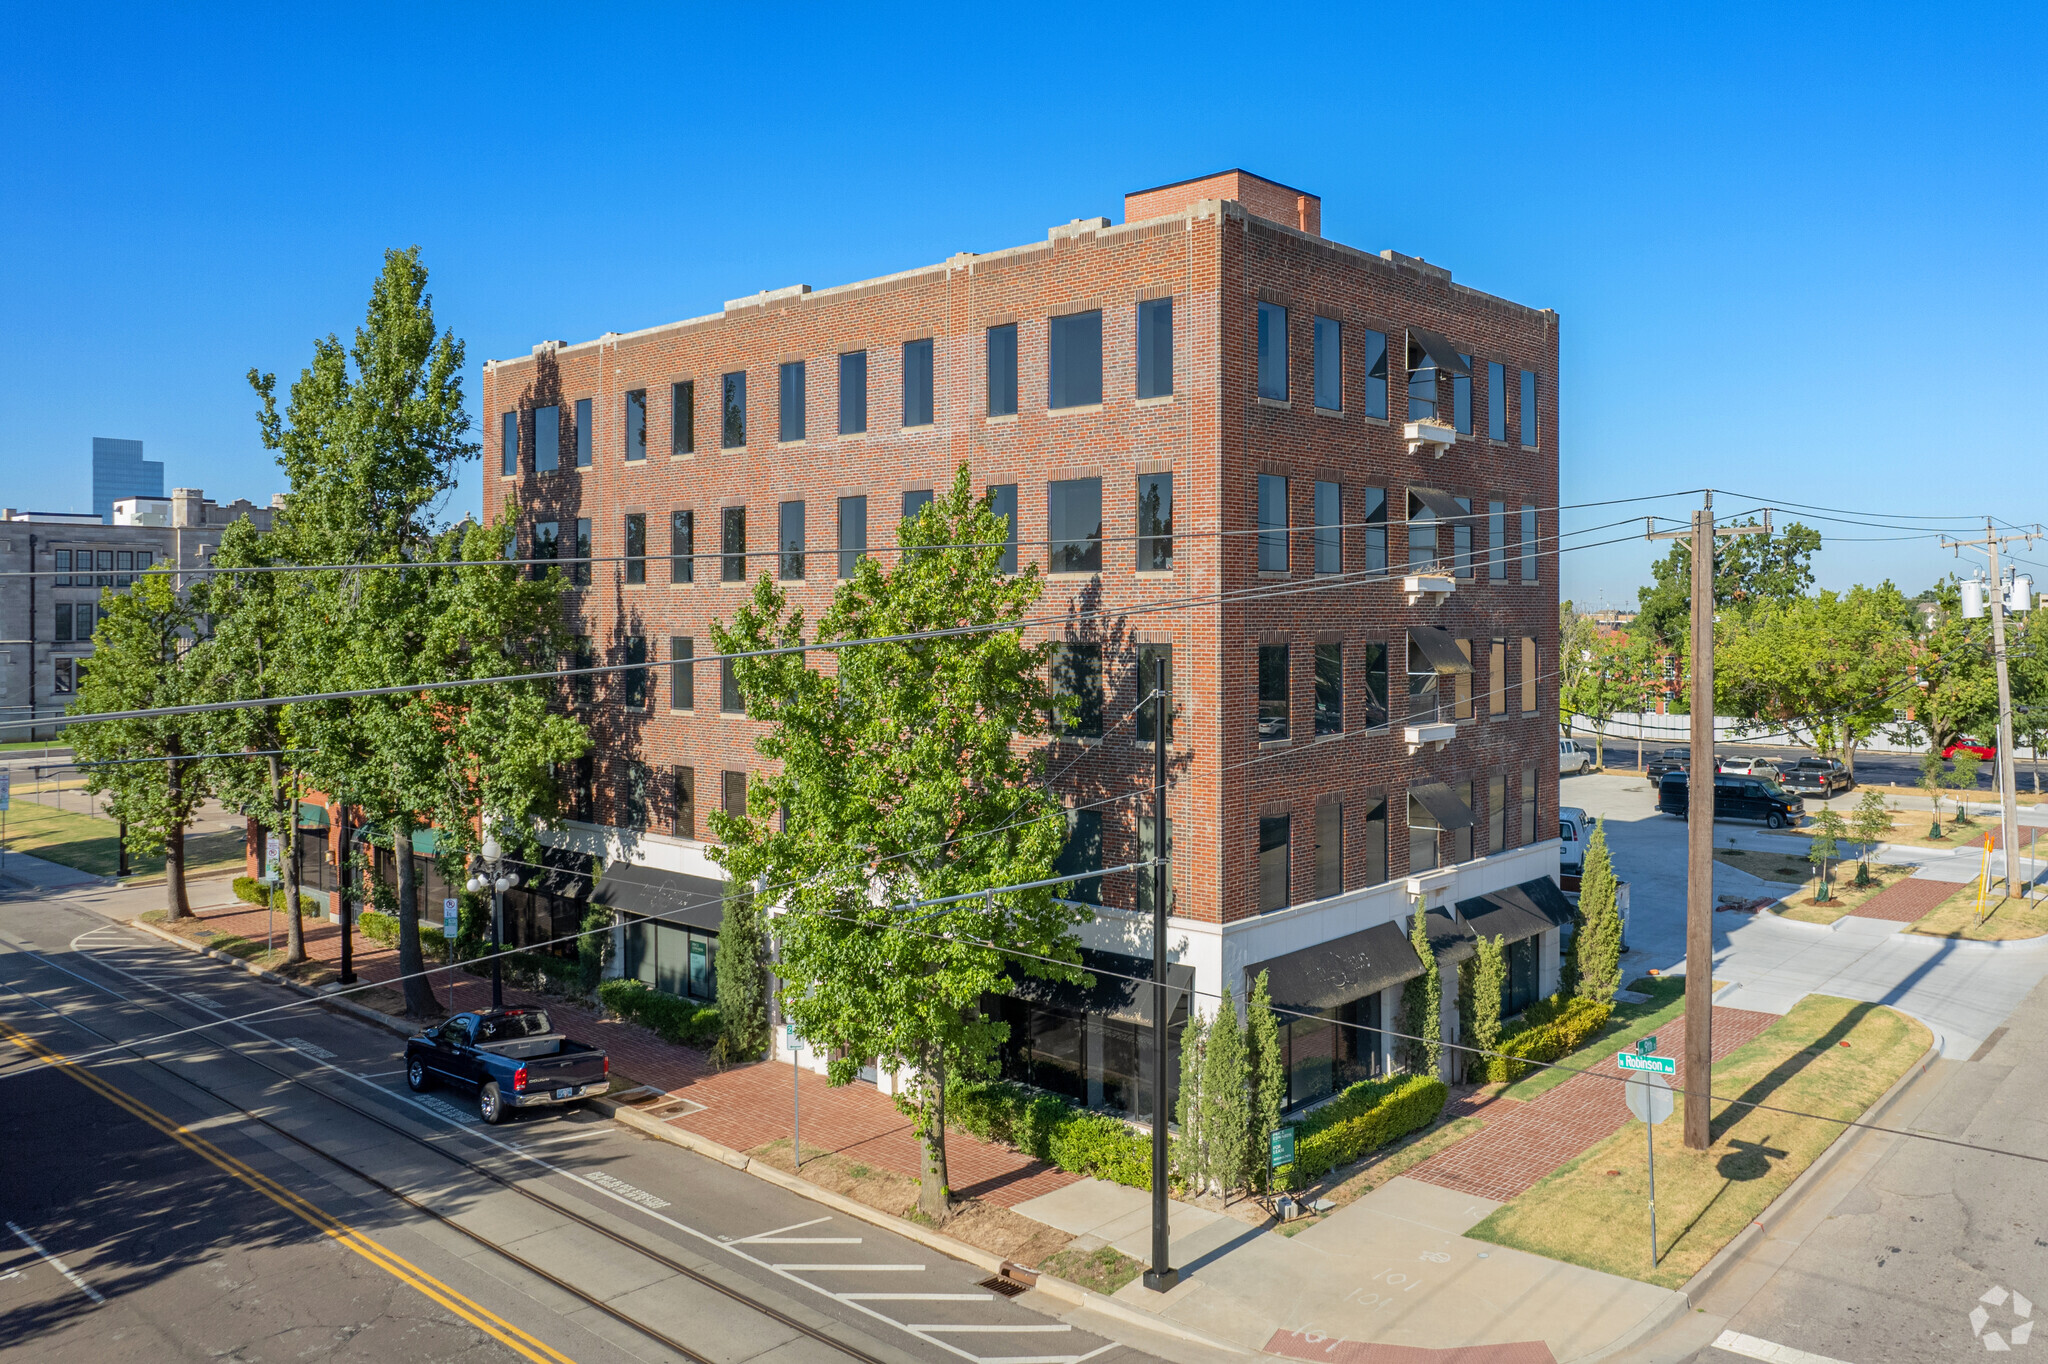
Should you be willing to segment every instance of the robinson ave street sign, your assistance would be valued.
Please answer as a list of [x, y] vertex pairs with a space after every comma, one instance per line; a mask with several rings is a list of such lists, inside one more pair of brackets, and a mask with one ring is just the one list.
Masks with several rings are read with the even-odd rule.
[[1620, 1069], [1627, 1071], [1649, 1072], [1664, 1075], [1671, 1075], [1675, 1073], [1676, 1063], [1675, 1058], [1640, 1054], [1629, 1052], [1621, 1052], [1616, 1057]]

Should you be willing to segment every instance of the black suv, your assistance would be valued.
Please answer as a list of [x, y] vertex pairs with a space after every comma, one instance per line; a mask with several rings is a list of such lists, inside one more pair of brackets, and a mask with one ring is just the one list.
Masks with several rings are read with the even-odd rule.
[[[1775, 783], [1756, 777], [1730, 774], [1716, 776], [1714, 787], [1714, 819], [1758, 819], [1773, 829], [1797, 825], [1804, 813], [1803, 800]], [[1661, 812], [1681, 818], [1689, 817], [1689, 775], [1683, 772], [1669, 772], [1660, 779], [1657, 807]]]
[[1822, 757], [1807, 757], [1781, 770], [1780, 784], [1790, 791], [1826, 799], [1839, 791], [1853, 789], [1854, 781], [1844, 764], [1838, 760]]
[[1683, 773], [1690, 768], [1690, 747], [1673, 747], [1666, 749], [1659, 755], [1650, 759], [1646, 766], [1645, 775], [1653, 782], [1658, 782], [1667, 774], [1673, 772]]

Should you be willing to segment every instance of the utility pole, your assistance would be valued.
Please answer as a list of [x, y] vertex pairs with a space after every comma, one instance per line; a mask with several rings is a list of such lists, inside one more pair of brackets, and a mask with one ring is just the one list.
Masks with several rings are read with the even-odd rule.
[[1646, 532], [1646, 538], [1687, 540], [1691, 549], [1691, 627], [1692, 683], [1688, 785], [1688, 865], [1684, 1060], [1685, 1066], [1684, 1144], [1689, 1149], [1706, 1150], [1711, 1140], [1710, 1126], [1712, 997], [1713, 825], [1716, 765], [1714, 755], [1714, 586], [1717, 540], [1723, 536], [1771, 533], [1767, 511], [1763, 526], [1715, 528], [1711, 490], [1707, 490], [1702, 508], [1693, 513], [1689, 532]]
[[[1943, 537], [1942, 545], [1960, 554], [1963, 549], [1984, 549], [1988, 553], [1990, 578], [1986, 592], [1992, 624], [1992, 642], [1999, 703], [1996, 767], [2000, 790], [2001, 814], [2001, 843], [2005, 856], [2006, 898], [2016, 898], [2015, 874], [2017, 821], [2016, 770], [2014, 765], [2013, 710], [2010, 688], [2005, 623], [2007, 585], [2001, 567], [2001, 550], [2011, 541], [2029, 545], [2043, 533], [2038, 525], [2031, 531], [1997, 535], [1988, 517], [1983, 538], [1967, 541], [1953, 541]], [[2027, 594], [2015, 593], [2012, 608], [2022, 612], [2030, 609], [2031, 581]], [[1966, 591], [1963, 615], [1973, 617]]]
[[1169, 1019], [1167, 902], [1170, 886], [1167, 852], [1166, 786], [1168, 763], [1167, 738], [1170, 707], [1166, 666], [1163, 656], [1155, 654], [1153, 739], [1155, 752], [1154, 821], [1151, 876], [1154, 992], [1151, 1178], [1152, 1210], [1151, 1266], [1143, 1273], [1143, 1282], [1149, 1290], [1165, 1293], [1179, 1284], [1179, 1272], [1170, 1266], [1168, 1182], [1168, 1151]]

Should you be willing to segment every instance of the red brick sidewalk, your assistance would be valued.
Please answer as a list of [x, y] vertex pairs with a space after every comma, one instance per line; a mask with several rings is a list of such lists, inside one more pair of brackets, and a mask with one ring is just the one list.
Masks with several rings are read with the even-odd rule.
[[[606, 1048], [618, 1072], [703, 1106], [668, 1120], [673, 1124], [743, 1152], [791, 1136], [792, 1068], [764, 1062], [716, 1070], [702, 1052], [668, 1043], [638, 1025], [604, 1017], [582, 1005], [506, 987], [506, 1003], [546, 1007], [560, 1030]], [[837, 1152], [879, 1168], [917, 1177], [922, 1157], [911, 1125], [889, 1097], [861, 1081], [837, 1088], [807, 1070], [798, 1075], [803, 1146]], [[1076, 1181], [1077, 1176], [950, 1128], [946, 1144], [953, 1191], [1007, 1207]], [[489, 1001], [489, 979], [443, 968], [431, 976], [438, 999], [453, 1011], [485, 1007]], [[393, 982], [399, 974], [396, 951], [357, 933], [352, 962], [360, 981]], [[252, 907], [203, 914], [206, 928], [263, 942], [269, 917], [264, 909]], [[340, 928], [332, 922], [309, 920], [304, 924], [308, 955], [327, 964], [339, 962]], [[275, 919], [281, 948], [284, 920]]]
[[[1528, 1102], [1502, 1097], [1461, 1101], [1447, 1116], [1483, 1115], [1487, 1126], [1409, 1171], [1408, 1178], [1505, 1203], [1630, 1121], [1622, 1086], [1607, 1073], [1581, 1074]], [[1718, 1060], [1753, 1038], [1778, 1017], [1774, 1014], [1717, 1007], [1713, 1014], [1713, 1057]], [[1683, 1015], [1661, 1030], [1676, 1037], [1682, 1035]], [[1682, 1089], [1684, 1068], [1682, 1057], [1673, 1084]]]
[[1907, 923], [1916, 922], [1958, 888], [1959, 883], [1910, 877], [1878, 893], [1851, 911], [1849, 916]]

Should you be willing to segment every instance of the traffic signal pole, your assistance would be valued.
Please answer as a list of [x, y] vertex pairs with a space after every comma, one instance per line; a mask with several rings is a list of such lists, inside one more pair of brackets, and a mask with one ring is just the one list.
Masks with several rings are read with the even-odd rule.
[[2001, 818], [2001, 842], [2005, 856], [2005, 897], [2015, 899], [2023, 883], [2015, 874], [2018, 826], [2013, 717], [2005, 626], [2006, 586], [2002, 573], [2001, 551], [2009, 541], [2030, 544], [2041, 535], [2038, 525], [2034, 531], [1998, 535], [1987, 517], [1985, 537], [1969, 541], [1943, 540], [1943, 545], [1959, 553], [1966, 548], [1982, 548], [1988, 553], [1990, 577], [1986, 592], [1992, 625], [1992, 643], [1999, 704], [1996, 767], [2000, 790]]

